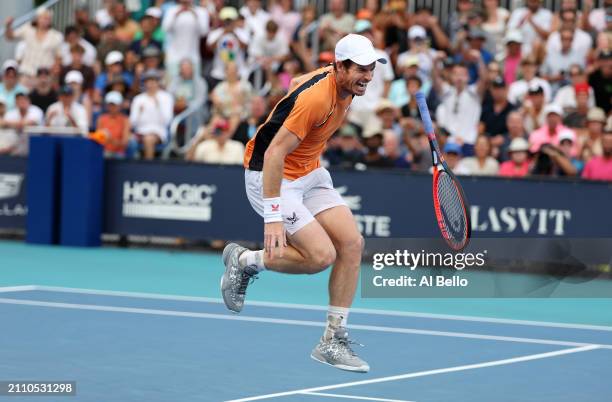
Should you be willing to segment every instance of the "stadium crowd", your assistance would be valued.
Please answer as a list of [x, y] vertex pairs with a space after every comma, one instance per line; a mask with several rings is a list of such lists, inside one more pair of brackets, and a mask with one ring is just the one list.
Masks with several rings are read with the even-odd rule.
[[5, 40], [17, 41], [15, 57], [2, 63], [0, 90], [0, 154], [24, 155], [27, 151], [26, 126], [70, 127], [83, 133], [96, 132], [104, 134], [107, 157], [155, 159], [168, 144], [172, 118], [191, 107], [202, 109], [192, 114], [200, 127], [192, 137], [182, 124], [176, 133], [186, 152], [171, 155], [195, 162], [241, 164], [245, 145], [273, 107], [288, 92], [292, 78], [332, 62], [335, 42], [351, 31], [369, 37], [387, 64], [378, 64], [364, 96], [354, 98], [345, 124], [329, 141], [323, 157], [326, 165], [359, 169], [392, 168], [426, 172], [432, 168], [429, 146], [420, 121], [414, 94], [419, 91], [426, 93], [446, 160], [457, 174], [520, 177], [530, 175], [571, 176], [612, 181], [612, 0], [606, 0], [597, 8], [592, 0], [563, 0], [556, 13], [543, 7], [540, 0], [524, 0], [524, 5], [511, 10], [500, 7], [498, 0], [460, 0], [444, 26], [427, 6], [409, 12], [407, 1], [365, 1], [365, 7], [349, 14], [344, 0], [329, 0], [327, 12], [319, 16], [311, 4], [295, 10], [293, 0], [248, 0], [239, 9], [225, 5], [222, 0], [134, 1], [104, 0], [103, 7], [91, 16], [86, 6], [76, 8], [73, 23], [60, 32], [54, 28], [51, 10], [38, 9], [33, 22], [14, 28], [12, 17], [6, 21]]

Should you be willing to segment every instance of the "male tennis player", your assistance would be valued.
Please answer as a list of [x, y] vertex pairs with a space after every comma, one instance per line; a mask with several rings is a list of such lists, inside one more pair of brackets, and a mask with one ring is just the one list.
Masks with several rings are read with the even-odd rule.
[[222, 257], [226, 268], [221, 281], [222, 294], [227, 308], [234, 312], [241, 312], [248, 284], [260, 271], [267, 270], [293, 274], [312, 274], [320, 272], [333, 263], [329, 284], [330, 301], [325, 332], [310, 356], [314, 359], [341, 369], [359, 372], [369, 372], [369, 365], [355, 354], [351, 348], [346, 326], [349, 311], [357, 286], [363, 243], [351, 211], [333, 186], [329, 172], [320, 166], [319, 160], [328, 139], [342, 124], [353, 97], [364, 95], [377, 62], [386, 63], [385, 58], [380, 58], [369, 39], [361, 35], [349, 34], [336, 43], [334, 64], [297, 78], [290, 92], [278, 103], [247, 145], [244, 159], [246, 192], [252, 206], [264, 219], [264, 250], [252, 251], [233, 243], [226, 246]]

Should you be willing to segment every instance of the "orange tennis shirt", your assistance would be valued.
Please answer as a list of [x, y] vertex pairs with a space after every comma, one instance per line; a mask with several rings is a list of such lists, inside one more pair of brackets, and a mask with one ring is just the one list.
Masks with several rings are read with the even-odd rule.
[[287, 179], [294, 180], [307, 174], [320, 166], [320, 157], [324, 150], [327, 141], [342, 124], [352, 99], [351, 95], [342, 100], [337, 96], [335, 73], [332, 65], [314, 71], [306, 75], [300, 84], [279, 101], [266, 120], [258, 129], [255, 136], [247, 143], [244, 160], [244, 168], [256, 171], [263, 171], [264, 154], [279, 129], [283, 126], [298, 137], [301, 141], [297, 148], [285, 157], [283, 177]]

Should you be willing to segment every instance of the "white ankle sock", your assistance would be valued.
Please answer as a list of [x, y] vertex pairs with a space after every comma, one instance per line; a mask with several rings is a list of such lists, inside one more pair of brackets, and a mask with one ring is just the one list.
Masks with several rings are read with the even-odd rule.
[[327, 323], [324, 334], [324, 339], [331, 339], [336, 331], [339, 327], [346, 327], [349, 313], [349, 309], [348, 308], [333, 306], [329, 306], [327, 316]]
[[258, 273], [266, 269], [264, 265], [264, 250], [258, 250], [254, 251], [248, 250], [244, 252], [239, 256], [239, 263], [243, 266], [250, 266], [255, 268]]

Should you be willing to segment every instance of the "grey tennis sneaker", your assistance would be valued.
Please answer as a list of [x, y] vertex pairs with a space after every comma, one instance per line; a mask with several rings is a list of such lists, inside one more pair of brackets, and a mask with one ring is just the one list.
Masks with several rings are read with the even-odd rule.
[[340, 327], [335, 332], [333, 337], [327, 341], [322, 338], [317, 346], [313, 350], [311, 354], [311, 358], [322, 363], [330, 365], [339, 369], [356, 372], [368, 372], [370, 368], [367, 362], [358, 357], [349, 345], [358, 343], [348, 339], [348, 332], [344, 327]]
[[250, 282], [257, 278], [257, 271], [253, 268], [249, 266], [240, 266], [239, 261], [240, 255], [247, 249], [235, 243], [230, 243], [224, 248], [222, 257], [225, 268], [225, 272], [221, 279], [221, 291], [226, 307], [233, 312], [238, 313], [242, 310], [245, 298], [247, 288]]

